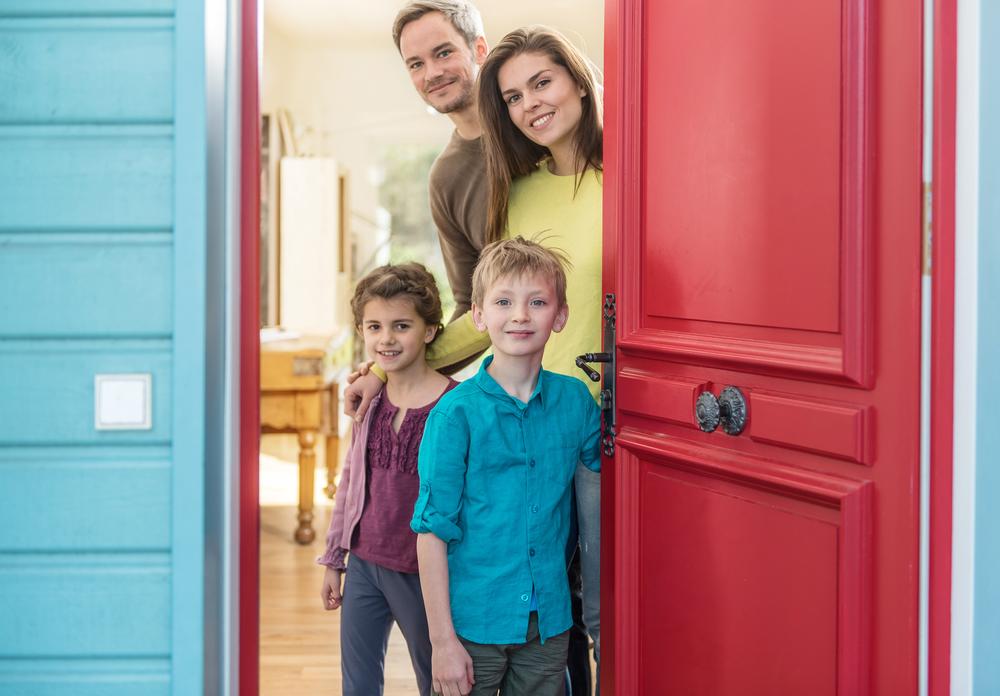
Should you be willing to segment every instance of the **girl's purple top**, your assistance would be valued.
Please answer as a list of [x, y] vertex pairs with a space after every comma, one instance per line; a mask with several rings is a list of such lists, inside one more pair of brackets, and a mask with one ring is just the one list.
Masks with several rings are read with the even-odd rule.
[[[350, 552], [362, 558], [399, 572], [417, 573], [416, 536], [410, 529], [410, 522], [419, 490], [417, 463], [419, 447], [428, 414], [437, 403], [437, 399], [424, 407], [408, 409], [397, 433], [392, 430], [392, 422], [399, 410], [389, 399], [384, 391], [382, 397], [373, 407], [376, 411], [372, 417], [367, 442], [366, 490], [363, 510], [352, 540]], [[457, 385], [454, 380], [450, 380], [445, 392]]]

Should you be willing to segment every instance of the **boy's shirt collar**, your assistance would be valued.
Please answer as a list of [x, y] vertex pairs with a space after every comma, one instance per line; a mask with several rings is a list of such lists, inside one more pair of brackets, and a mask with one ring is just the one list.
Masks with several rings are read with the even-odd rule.
[[474, 378], [475, 383], [484, 391], [499, 398], [508, 400], [516, 404], [521, 409], [527, 408], [528, 404], [537, 397], [540, 405], [544, 405], [543, 395], [543, 385], [545, 381], [545, 370], [540, 368], [535, 387], [527, 404], [519, 399], [508, 394], [503, 388], [487, 371], [488, 366], [492, 363], [494, 356], [490, 355], [483, 360], [477, 373]]

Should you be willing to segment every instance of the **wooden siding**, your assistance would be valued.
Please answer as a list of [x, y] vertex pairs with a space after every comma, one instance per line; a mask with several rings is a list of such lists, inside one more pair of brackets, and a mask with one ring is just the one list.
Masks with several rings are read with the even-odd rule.
[[173, 145], [171, 128], [166, 126], [115, 125], [105, 126], [0, 126], [0, 160], [6, 164], [0, 171], [0, 230], [19, 232], [74, 230], [141, 230], [168, 231], [173, 221]]
[[[102, 18], [0, 19], [0, 45], [6, 65], [0, 77], [5, 99], [0, 104], [0, 123], [43, 121], [47, 123], [94, 121], [156, 122], [169, 121], [173, 114], [173, 92], [162, 87], [171, 84], [173, 77], [173, 23], [171, 19]], [[39, 73], [48, 76], [43, 80], [34, 79]]]
[[[200, 693], [202, 684], [202, 627], [204, 426], [203, 422], [205, 226], [204, 7], [199, 0], [7, 0], [0, 4], [0, 234], [0, 532], [0, 695], [29, 693], [44, 696], [159, 696]], [[131, 372], [152, 373], [152, 429], [98, 432], [94, 426], [94, 374]]]
[[[7, 319], [0, 327], [0, 337], [56, 337], [68, 335], [80, 336], [169, 338], [172, 328], [172, 239], [169, 233], [139, 234], [76, 234], [56, 233], [0, 234], [0, 245], [5, 250], [0, 257], [0, 314]], [[18, 311], [25, 298], [31, 298], [33, 312]], [[146, 275], [135, 274], [135, 268], [146, 268]]]

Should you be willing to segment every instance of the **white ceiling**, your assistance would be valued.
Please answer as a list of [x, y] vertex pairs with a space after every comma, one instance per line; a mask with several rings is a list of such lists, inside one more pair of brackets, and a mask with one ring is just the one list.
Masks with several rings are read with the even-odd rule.
[[[405, 4], [404, 0], [263, 0], [266, 22], [291, 38], [342, 44], [385, 42], [391, 46], [391, 26], [397, 10]], [[488, 40], [493, 44], [508, 31], [528, 24], [546, 24], [556, 28], [581, 47], [600, 65], [603, 57], [603, 0], [478, 0], [476, 4], [483, 17]]]

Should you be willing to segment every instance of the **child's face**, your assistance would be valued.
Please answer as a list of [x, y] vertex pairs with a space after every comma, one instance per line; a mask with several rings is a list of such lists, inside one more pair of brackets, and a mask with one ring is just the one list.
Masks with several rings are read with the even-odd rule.
[[511, 356], [541, 356], [551, 331], [560, 332], [565, 325], [568, 317], [568, 306], [559, 304], [553, 284], [548, 278], [536, 275], [500, 277], [485, 293], [482, 307], [473, 305], [473, 319], [480, 331], [489, 331], [495, 353]]
[[363, 336], [367, 353], [387, 374], [404, 370], [424, 358], [426, 344], [434, 338], [436, 327], [429, 326], [417, 313], [412, 300], [403, 295], [389, 299], [375, 298], [364, 305], [359, 333]]

